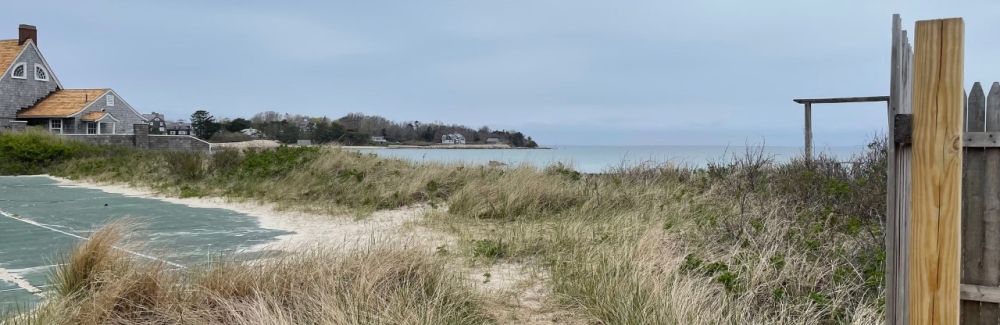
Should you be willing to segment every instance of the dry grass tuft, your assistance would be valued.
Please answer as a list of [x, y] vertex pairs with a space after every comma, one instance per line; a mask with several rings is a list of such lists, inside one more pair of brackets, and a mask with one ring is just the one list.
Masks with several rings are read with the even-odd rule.
[[492, 322], [479, 307], [480, 297], [464, 286], [459, 276], [446, 269], [445, 261], [416, 250], [395, 250], [375, 246], [371, 250], [341, 253], [319, 250], [281, 256], [266, 256], [252, 263], [221, 262], [199, 271], [169, 270], [162, 264], [140, 259], [116, 249], [127, 228], [113, 224], [95, 233], [90, 240], [80, 243], [66, 259], [67, 265], [56, 271], [54, 297], [36, 310], [17, 319], [11, 320], [12, 324], [417, 324], [481, 324]]

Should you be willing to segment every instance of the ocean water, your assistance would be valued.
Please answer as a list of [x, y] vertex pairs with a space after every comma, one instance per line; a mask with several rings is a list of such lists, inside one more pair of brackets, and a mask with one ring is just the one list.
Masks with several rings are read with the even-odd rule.
[[[544, 167], [560, 162], [571, 166], [580, 172], [591, 173], [605, 172], [609, 168], [623, 165], [632, 166], [642, 163], [664, 164], [668, 163], [693, 167], [704, 167], [708, 162], [726, 158], [744, 153], [747, 148], [743, 146], [561, 146], [550, 149], [383, 149], [351, 149], [362, 152], [374, 153], [382, 157], [402, 158], [420, 162], [461, 162], [477, 164], [483, 164], [494, 161], [510, 164], [524, 163], [540, 167]], [[784, 162], [796, 157], [801, 157], [804, 151], [802, 147], [769, 146], [764, 148], [765, 153], [772, 156], [778, 162]], [[862, 153], [865, 149], [864, 145], [857, 146], [827, 147], [814, 149], [827, 155], [837, 157], [838, 160], [847, 161], [855, 154]]]

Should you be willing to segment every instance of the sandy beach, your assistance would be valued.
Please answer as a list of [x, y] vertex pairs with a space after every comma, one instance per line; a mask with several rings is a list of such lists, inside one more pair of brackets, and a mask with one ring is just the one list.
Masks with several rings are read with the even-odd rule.
[[431, 249], [444, 244], [452, 244], [455, 240], [452, 236], [432, 231], [421, 226], [403, 227], [408, 221], [418, 221], [429, 207], [417, 206], [376, 212], [364, 219], [358, 220], [350, 216], [332, 216], [277, 209], [275, 205], [217, 197], [189, 198], [168, 197], [146, 189], [130, 187], [122, 184], [105, 184], [86, 181], [78, 181], [47, 175], [43, 175], [58, 181], [58, 186], [88, 188], [128, 196], [155, 199], [196, 208], [208, 208], [225, 209], [249, 215], [257, 219], [261, 228], [290, 231], [295, 234], [278, 237], [277, 242], [252, 249], [256, 250], [271, 249], [289, 251], [308, 249], [317, 247], [347, 249], [367, 246], [374, 243], [388, 243], [402, 247], [423, 247]]

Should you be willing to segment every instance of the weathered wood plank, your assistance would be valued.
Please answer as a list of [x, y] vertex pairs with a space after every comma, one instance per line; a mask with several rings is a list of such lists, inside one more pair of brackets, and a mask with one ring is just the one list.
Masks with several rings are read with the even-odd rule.
[[[994, 147], [985, 149], [985, 181], [984, 198], [985, 209], [980, 230], [982, 238], [982, 259], [980, 285], [996, 288], [1000, 283], [1000, 148]], [[985, 103], [986, 132], [998, 132], [997, 136], [1000, 137], [1000, 83], [994, 82], [987, 97], [982, 99]], [[993, 303], [983, 303], [980, 312], [981, 324], [1000, 324], [1000, 305]], [[973, 100], [970, 96], [970, 105]], [[983, 91], [980, 86], [979, 92]], [[980, 85], [977, 81], [976, 86]]]
[[[967, 146], [964, 150], [963, 164], [962, 213], [961, 225], [962, 229], [962, 264], [961, 283], [981, 285], [982, 240], [982, 226], [984, 202], [983, 198], [985, 171], [985, 153], [983, 148]], [[983, 139], [977, 135], [993, 135], [985, 133], [985, 96], [979, 83], [975, 83], [966, 103], [965, 115], [967, 119], [965, 123], [967, 133], [963, 134], [963, 141], [967, 139], [972, 143]], [[961, 322], [965, 324], [980, 324], [981, 306], [980, 301], [961, 301]], [[967, 97], [963, 93], [963, 100]]]
[[805, 145], [804, 143], [805, 157], [807, 162], [812, 160], [812, 128], [811, 107], [811, 103], [804, 103], [804, 137]]
[[[886, 290], [886, 324], [896, 324], [896, 309], [897, 300], [894, 294], [898, 280], [895, 272], [898, 261], [898, 256], [895, 252], [896, 243], [898, 236], [895, 232], [888, 229], [898, 229], [896, 221], [896, 181], [895, 149], [897, 145], [895, 141], [886, 144], [888, 148], [887, 157], [887, 205], [885, 226], [887, 230], [885, 237], [886, 264], [885, 268]], [[901, 16], [895, 13], [892, 17], [892, 36], [890, 78], [890, 97], [887, 104], [889, 139], [895, 139], [894, 131], [895, 125], [895, 119], [901, 98], [902, 78], [901, 70], [903, 52], [902, 48], [901, 27]]]
[[964, 21], [960, 18], [918, 21], [916, 27], [913, 85], [914, 132], [911, 211], [912, 215], [909, 303], [910, 324], [959, 324], [959, 290], [961, 254], [961, 209], [962, 165], [961, 136], [963, 125], [962, 107], [964, 72]]
[[[909, 324], [909, 306], [908, 302], [909, 290], [910, 233], [911, 213], [911, 194], [912, 146], [899, 146], [897, 153], [896, 167], [898, 171], [897, 186], [898, 191], [896, 204], [897, 214], [896, 218], [897, 228], [893, 230], [897, 238], [895, 252], [898, 256], [896, 270], [897, 285], [895, 294], [897, 299], [896, 310], [896, 318], [897, 324]], [[904, 82], [903, 94], [899, 110], [899, 114], [912, 114], [912, 72], [913, 68], [912, 49], [910, 45], [907, 31], [903, 30], [901, 34], [903, 41], [904, 49], [902, 78]]]
[[[960, 298], [964, 301], [989, 302], [992, 303], [1000, 303], [1000, 287], [992, 286], [985, 286], [966, 284], [960, 284]], [[963, 324], [970, 324], [965, 322], [963, 320]]]
[[1000, 132], [967, 132], [963, 134], [963, 147], [970, 148], [981, 148], [1000, 147]]
[[793, 99], [794, 102], [801, 104], [808, 104], [831, 103], [841, 103], [864, 102], [885, 102], [889, 101], [889, 96], [869, 96], [865, 97], [853, 97], [831, 98], [800, 99]]

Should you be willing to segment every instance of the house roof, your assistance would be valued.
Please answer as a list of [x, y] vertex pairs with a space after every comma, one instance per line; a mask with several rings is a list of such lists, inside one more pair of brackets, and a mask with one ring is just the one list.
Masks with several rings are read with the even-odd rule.
[[16, 38], [11, 40], [0, 40], [0, 70], [6, 71], [9, 67], [23, 50], [27, 42], [21, 45], [18, 45], [18, 41]]
[[67, 89], [65, 90], [57, 90], [41, 100], [33, 106], [17, 114], [18, 118], [47, 117], [68, 117], [78, 113], [106, 93], [110, 89]]
[[93, 122], [102, 120], [106, 118], [109, 118], [113, 120], [118, 121], [114, 116], [108, 113], [99, 111], [100, 112], [89, 112], [85, 114], [82, 118], [83, 121], [89, 122]]

